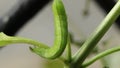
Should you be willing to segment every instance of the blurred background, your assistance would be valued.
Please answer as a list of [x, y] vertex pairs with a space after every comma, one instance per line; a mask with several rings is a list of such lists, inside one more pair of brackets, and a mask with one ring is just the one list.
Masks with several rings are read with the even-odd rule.
[[[54, 36], [53, 16], [52, 9], [51, 4], [52, 6], [52, 1], [50, 0], [43, 1], [41, 0], [0, 0], [0, 31], [2, 31], [9, 35], [13, 36], [13, 35], [25, 37], [40, 41], [40, 42], [45, 43], [48, 45], [52, 45], [53, 44]], [[87, 38], [94, 30], [100, 23], [104, 18], [111, 8], [109, 8], [109, 10], [104, 8], [104, 6], [101, 6], [100, 0], [90, 0], [90, 3], [87, 2], [87, 0], [64, 0], [63, 2], [65, 6], [68, 17], [69, 25], [69, 30], [73, 37], [75, 41], [83, 41], [87, 39]], [[15, 45], [11, 45], [1, 48], [0, 51], [0, 68], [62, 68], [63, 63], [61, 61], [57, 60], [52, 61], [44, 59], [33, 53], [29, 50], [29, 46], [31, 45], [21, 44], [13, 44]], [[99, 44], [98, 43], [99, 51], [102, 51], [110, 48], [115, 47], [120, 45], [120, 39], [119, 41], [120, 35], [118, 24], [114, 24], [106, 34]], [[105, 61], [107, 66], [108, 66], [111, 68], [118, 68], [120, 67], [119, 62], [120, 64], [120, 59], [119, 55], [120, 51], [105, 57], [104, 58]], [[89, 67], [87, 68], [102, 68], [103, 66], [101, 62], [101, 60], [100, 60], [96, 62]], [[75, 46], [72, 46], [72, 51], [73, 53], [76, 52], [79, 47]], [[85, 11], [87, 7], [88, 12], [89, 13], [85, 12]], [[109, 1], [111, 0], [102, 0], [106, 2]], [[93, 53], [90, 57], [94, 56], [94, 54]], [[114, 0], [112, 1], [116, 2]], [[120, 20], [116, 21], [119, 22], [119, 21]], [[105, 46], [104, 44], [105, 42]]]

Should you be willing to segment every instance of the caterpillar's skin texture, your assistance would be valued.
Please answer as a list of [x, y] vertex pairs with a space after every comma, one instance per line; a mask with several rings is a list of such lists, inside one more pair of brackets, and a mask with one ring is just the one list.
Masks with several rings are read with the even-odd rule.
[[67, 43], [68, 33], [67, 18], [65, 10], [63, 4], [61, 0], [54, 0], [53, 2], [52, 9], [53, 7], [54, 18], [55, 34], [54, 44], [51, 48], [47, 46], [46, 45], [33, 40], [19, 37], [14, 37], [8, 36], [3, 33], [0, 33], [0, 47], [10, 44], [19, 43], [25, 43], [34, 45], [36, 47], [30, 47], [31, 51], [32, 51], [41, 56], [42, 57], [49, 59], [54, 59], [60, 56], [63, 52], [65, 48]]
[[52, 7], [54, 15], [54, 19], [55, 23], [54, 21], [55, 29], [55, 38], [53, 47], [45, 49], [42, 49], [38, 47], [39, 48], [35, 48], [31, 49], [34, 50], [32, 51], [43, 57], [53, 59], [59, 57], [63, 52], [66, 46], [67, 42], [68, 33], [67, 18], [65, 10], [63, 4], [61, 0], [54, 0]]

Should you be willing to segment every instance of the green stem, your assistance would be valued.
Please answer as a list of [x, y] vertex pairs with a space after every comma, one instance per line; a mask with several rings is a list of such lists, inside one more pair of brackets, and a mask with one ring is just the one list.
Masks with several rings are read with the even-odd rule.
[[66, 60], [69, 62], [71, 62], [72, 57], [71, 54], [71, 49], [70, 40], [70, 36], [68, 34], [68, 38], [66, 50]]
[[34, 41], [34, 40], [21, 37], [14, 37], [8, 36], [1, 32], [0, 35], [0, 47], [6, 46], [10, 44], [24, 43], [28, 44], [33, 45], [36, 47], [45, 48], [50, 48], [48, 46], [37, 41]]
[[105, 56], [113, 53], [116, 52], [120, 51], [120, 47], [114, 47], [116, 48], [112, 48], [105, 51], [97, 55], [91, 59], [85, 62], [80, 66], [83, 68], [84, 68], [90, 65], [99, 59]]
[[75, 66], [80, 67], [83, 62], [93, 49], [100, 40], [108, 30], [111, 26], [113, 23], [117, 18], [120, 14], [120, 0], [119, 0], [115, 6], [114, 7], [109, 13], [106, 17], [98, 27], [86, 41], [80, 49], [73, 57], [72, 62], [74, 67]]
[[67, 46], [66, 47], [66, 51], [65, 58], [62, 58], [65, 60], [61, 60], [64, 62], [64, 68], [70, 68], [71, 58], [72, 60], [71, 51], [70, 40], [70, 36], [68, 34]]

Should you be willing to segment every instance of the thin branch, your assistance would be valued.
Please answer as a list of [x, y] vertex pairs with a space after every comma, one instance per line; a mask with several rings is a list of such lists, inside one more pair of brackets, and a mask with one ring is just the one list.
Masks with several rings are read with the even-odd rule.
[[91, 59], [85, 62], [80, 66], [83, 68], [84, 68], [88, 66], [93, 63], [99, 59], [104, 57], [105, 56], [109, 55], [116, 52], [120, 51], [120, 46], [118, 47], [112, 48], [105, 51], [97, 55]]
[[98, 27], [86, 41], [76, 54], [73, 56], [73, 60], [72, 61], [74, 62], [72, 62], [74, 66], [79, 67], [80, 67], [83, 62], [93, 49], [96, 45], [101, 39], [111, 26], [113, 23], [117, 18], [120, 14], [120, 0], [119, 0], [117, 4], [115, 6], [106, 17]]

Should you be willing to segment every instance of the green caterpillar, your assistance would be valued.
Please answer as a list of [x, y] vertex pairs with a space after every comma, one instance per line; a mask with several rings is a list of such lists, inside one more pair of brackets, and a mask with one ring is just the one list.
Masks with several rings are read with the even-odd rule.
[[14, 37], [8, 36], [3, 33], [0, 33], [0, 46], [4, 46], [9, 44], [20, 43], [25, 43], [34, 45], [34, 47], [30, 47], [31, 50], [42, 57], [49, 59], [54, 59], [60, 56], [63, 52], [66, 46], [67, 42], [68, 35], [68, 31], [67, 18], [64, 6], [61, 0], [54, 0], [53, 2], [52, 9], [53, 7], [54, 18], [55, 34], [54, 45], [51, 47], [46, 46], [46, 45], [30, 39], [19, 37]]
[[65, 48], [67, 43], [68, 32], [67, 19], [66, 13], [62, 2], [61, 0], [54, 0], [52, 7], [53, 9], [54, 17], [55, 23], [54, 21], [55, 29], [55, 40], [54, 44], [52, 48], [44, 49], [41, 50], [41, 48], [33, 48], [32, 50], [38, 54], [43, 56], [44, 57], [51, 58], [55, 58], [61, 55]]

